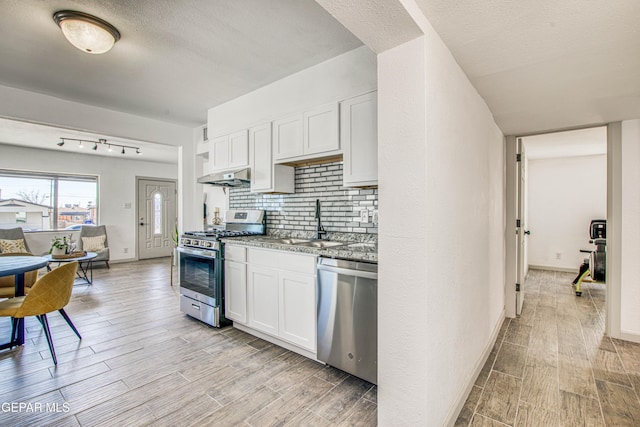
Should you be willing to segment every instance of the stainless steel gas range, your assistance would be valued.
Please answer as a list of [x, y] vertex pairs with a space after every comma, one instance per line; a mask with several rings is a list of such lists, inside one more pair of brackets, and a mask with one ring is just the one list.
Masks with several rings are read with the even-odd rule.
[[178, 249], [180, 296], [180, 305], [181, 311], [212, 326], [217, 327], [230, 323], [224, 315], [224, 246], [220, 239], [225, 238], [259, 234], [264, 234], [266, 227], [265, 212], [260, 210], [228, 210], [225, 215], [225, 229], [187, 232], [181, 236]]

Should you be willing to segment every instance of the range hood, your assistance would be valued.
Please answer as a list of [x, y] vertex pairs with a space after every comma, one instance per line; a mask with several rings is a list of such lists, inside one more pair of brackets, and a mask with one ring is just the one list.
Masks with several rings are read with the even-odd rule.
[[231, 187], [250, 187], [250, 168], [246, 168], [233, 171], [217, 172], [200, 177], [197, 181], [198, 183], [207, 184], [218, 186]]

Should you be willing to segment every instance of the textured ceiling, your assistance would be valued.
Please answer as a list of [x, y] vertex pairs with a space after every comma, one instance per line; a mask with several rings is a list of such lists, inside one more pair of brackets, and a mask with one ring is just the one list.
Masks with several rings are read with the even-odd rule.
[[505, 134], [523, 134], [640, 117], [640, 0], [539, 0], [535, 1], [477, 0], [417, 0], [418, 5], [443, 40], [490, 108], [498, 125]]
[[[361, 42], [313, 0], [19, 0], [1, 0], [0, 27], [4, 36], [0, 40], [0, 85], [28, 90], [78, 102], [188, 126], [205, 124], [207, 109], [310, 66], [360, 46]], [[416, 0], [416, 4], [435, 28], [488, 105], [503, 133], [520, 135], [640, 117], [640, 0], [537, 0]], [[122, 32], [122, 39], [105, 55], [86, 55], [68, 44], [51, 18], [54, 11], [71, 8], [94, 14], [111, 22]], [[401, 23], [406, 16], [396, 7], [412, 3], [398, 0], [317, 0], [335, 14], [346, 7], [353, 16], [348, 25], [356, 31], [372, 18], [384, 23], [386, 17]], [[390, 29], [381, 27], [379, 36], [366, 41], [384, 47], [395, 42]], [[398, 40], [413, 36], [416, 28], [412, 25], [400, 25]], [[377, 6], [390, 13], [376, 13]]]
[[[5, 1], [1, 2], [0, 25], [3, 35], [0, 39], [0, 85], [14, 87], [105, 108], [190, 126], [205, 124], [207, 109], [227, 101], [291, 74], [360, 46], [361, 42], [312, 0], [118, 0], [114, 1], [90, 0], [31, 0]], [[62, 9], [80, 10], [107, 20], [121, 32], [122, 38], [109, 53], [101, 55], [89, 55], [78, 50], [68, 43], [52, 19], [53, 13]]]

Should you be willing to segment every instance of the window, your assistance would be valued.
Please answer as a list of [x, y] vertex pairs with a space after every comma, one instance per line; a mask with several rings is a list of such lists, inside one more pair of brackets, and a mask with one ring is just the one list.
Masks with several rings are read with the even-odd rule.
[[162, 234], [162, 196], [160, 193], [156, 192], [153, 199], [154, 207], [154, 235], [158, 235]]
[[98, 224], [98, 177], [92, 176], [54, 174], [0, 170], [0, 228], [21, 227], [27, 231], [55, 230], [64, 229], [77, 229], [83, 224]]

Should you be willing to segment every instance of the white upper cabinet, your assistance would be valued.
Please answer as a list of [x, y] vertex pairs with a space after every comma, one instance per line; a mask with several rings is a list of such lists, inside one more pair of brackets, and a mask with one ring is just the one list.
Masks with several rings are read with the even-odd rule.
[[339, 115], [338, 102], [324, 105], [302, 113], [273, 121], [273, 157], [276, 162], [304, 160], [327, 156], [340, 154]]
[[248, 158], [249, 153], [248, 136], [248, 131], [247, 129], [229, 135], [229, 168], [248, 166], [249, 163]]
[[210, 155], [209, 153], [210, 168], [212, 171], [216, 170], [220, 170], [228, 168], [229, 162], [229, 139], [228, 134], [211, 140], [210, 145]]
[[340, 150], [338, 104], [336, 103], [331, 103], [303, 113], [304, 127], [304, 139], [303, 154], [308, 155]]
[[273, 121], [273, 156], [274, 160], [279, 160], [303, 155], [303, 116], [299, 114], [291, 116]]
[[281, 165], [274, 165], [272, 158], [272, 130], [271, 123], [267, 123], [253, 127], [249, 129], [249, 151], [250, 165], [252, 170], [251, 181], [251, 192], [282, 193], [295, 193], [294, 183], [295, 173], [292, 167]]
[[209, 156], [210, 164], [210, 170], [215, 171], [248, 166], [249, 162], [248, 129], [247, 129], [227, 135], [223, 135], [210, 141], [210, 152]]
[[348, 187], [378, 186], [378, 171], [377, 98], [377, 92], [373, 92], [353, 98], [341, 102], [340, 111], [340, 135], [343, 151], [343, 186]]

